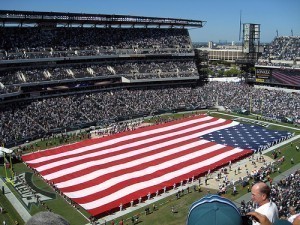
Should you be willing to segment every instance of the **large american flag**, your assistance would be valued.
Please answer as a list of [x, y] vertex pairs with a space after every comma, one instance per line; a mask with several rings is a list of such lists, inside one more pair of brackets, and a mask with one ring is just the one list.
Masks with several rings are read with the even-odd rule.
[[238, 126], [239, 122], [203, 115], [199, 115], [166, 123], [155, 125], [100, 138], [87, 140], [73, 144], [28, 154], [23, 156], [23, 160], [31, 167], [37, 170], [43, 178], [52, 183], [65, 195], [80, 205], [93, 216], [107, 213], [112, 209], [118, 208], [120, 204], [125, 205], [149, 194], [161, 193], [164, 188], [172, 188], [174, 184], [180, 185], [182, 181], [184, 182], [221, 166], [228, 165], [229, 161], [233, 161], [251, 154], [253, 150], [211, 141], [203, 137], [210, 134], [215, 134], [219, 136], [218, 131], [229, 129]]

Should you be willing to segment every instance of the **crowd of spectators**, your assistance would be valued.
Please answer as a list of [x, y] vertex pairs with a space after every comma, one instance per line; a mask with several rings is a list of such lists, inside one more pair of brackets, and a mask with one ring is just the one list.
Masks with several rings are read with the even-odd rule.
[[79, 27], [75, 28], [67, 27], [48, 28], [40, 27], [1, 27], [0, 30], [0, 58], [3, 60], [28, 59], [61, 57], [66, 58], [66, 57], [110, 55], [133, 54], [149, 54], [157, 53], [161, 54], [168, 53], [193, 53], [192, 46], [188, 31], [184, 29], [140, 28], [135, 29], [131, 28], [89, 28]]
[[238, 108], [242, 108], [260, 114], [273, 118], [282, 117], [300, 118], [300, 98], [298, 93], [289, 93], [278, 90], [257, 89], [242, 83], [233, 83], [209, 82], [206, 86], [194, 88], [187, 87], [148, 89], [123, 89], [104, 91], [96, 93], [82, 94], [36, 100], [31, 102], [27, 102], [6, 104], [0, 108], [0, 143], [6, 143], [21, 140], [31, 137], [40, 137], [57, 129], [67, 129], [81, 126], [87, 124], [98, 123], [104, 121], [109, 121], [115, 118], [131, 118], [134, 116], [154, 115], [152, 114], [162, 111], [170, 111], [180, 108], [186, 108], [193, 109], [199, 107], [211, 107], [217, 104], [225, 107], [228, 111]]
[[[270, 91], [266, 89], [255, 89], [251, 86], [238, 84], [231, 84], [227, 86], [226, 84], [220, 84], [230, 96], [228, 96], [219, 100], [219, 104], [224, 106], [231, 110], [239, 109], [243, 109], [248, 110], [254, 113], [263, 115], [270, 118], [275, 118], [273, 119], [284, 117], [299, 118], [300, 114], [299, 112], [300, 106], [299, 97], [299, 93], [288, 93], [283, 90], [278, 90]], [[232, 86], [238, 87], [232, 90], [228, 89]]]
[[294, 62], [284, 61], [282, 60], [274, 61], [262, 59], [260, 59], [254, 64], [257, 66], [270, 66], [284, 68], [300, 68], [300, 65]]
[[290, 60], [295, 60], [295, 59], [300, 57], [300, 36], [280, 36], [275, 38], [265, 50], [262, 55], [262, 59], [283, 60], [289, 61]]
[[4, 71], [0, 72], [0, 82], [3, 86], [2, 89], [13, 86], [15, 87], [19, 84], [26, 83], [60, 80], [97, 77], [114, 75], [123, 76], [129, 79], [137, 79], [170, 78], [194, 76], [198, 76], [196, 65], [192, 58], [179, 60], [171, 59], [158, 60], [124, 61], [115, 62], [113, 61], [108, 61], [104, 63], [85, 64], [52, 67], [37, 68], [19, 69], [12, 71]]

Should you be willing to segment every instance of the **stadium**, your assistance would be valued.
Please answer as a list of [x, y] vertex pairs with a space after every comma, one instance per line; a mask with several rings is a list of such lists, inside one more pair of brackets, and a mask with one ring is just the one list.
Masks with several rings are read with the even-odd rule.
[[[201, 29], [207, 21], [172, 18], [78, 13], [0, 10], [0, 65], [0, 110], [1, 116], [0, 133], [1, 195], [1, 210], [0, 219], [8, 224], [25, 224], [31, 216], [40, 211], [51, 211], [63, 216], [72, 224], [178, 224], [184, 224], [191, 203], [208, 193], [216, 193], [234, 201], [243, 196], [254, 181], [261, 180], [271, 183], [278, 172], [293, 169], [293, 182], [288, 174], [285, 182], [291, 182], [295, 190], [288, 193], [293, 200], [287, 203], [299, 209], [299, 172], [300, 78], [300, 37], [276, 37], [262, 53], [256, 45], [258, 25], [253, 26], [253, 39], [243, 39], [243, 51], [234, 64], [242, 68], [237, 82], [220, 82], [210, 78], [208, 73], [210, 62], [207, 52], [194, 47], [188, 29], [193, 28]], [[273, 195], [274, 201], [282, 206], [279, 216], [288, 217], [286, 197], [280, 199]], [[245, 213], [252, 204], [248, 203], [239, 209]], [[273, 190], [278, 191], [283, 187], [278, 184]]]

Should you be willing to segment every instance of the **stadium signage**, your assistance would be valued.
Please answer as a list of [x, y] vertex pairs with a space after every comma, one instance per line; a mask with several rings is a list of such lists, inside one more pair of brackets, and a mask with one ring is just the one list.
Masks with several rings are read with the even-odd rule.
[[256, 82], [261, 82], [262, 83], [266, 81], [264, 79], [256, 78]]
[[56, 198], [56, 194], [54, 193], [48, 192], [41, 189], [33, 184], [32, 181], [33, 173], [27, 172], [25, 172], [14, 177], [14, 187], [20, 196], [20, 198], [23, 203], [27, 208], [29, 211], [33, 204], [38, 205], [40, 201], [41, 202], [54, 199]]
[[256, 69], [256, 73], [258, 74], [262, 74], [269, 75], [271, 74], [271, 70], [267, 69]]
[[264, 82], [266, 81], [262, 79], [270, 79], [272, 72], [272, 70], [270, 69], [261, 68], [257, 68], [256, 71], [256, 81], [259, 82]]

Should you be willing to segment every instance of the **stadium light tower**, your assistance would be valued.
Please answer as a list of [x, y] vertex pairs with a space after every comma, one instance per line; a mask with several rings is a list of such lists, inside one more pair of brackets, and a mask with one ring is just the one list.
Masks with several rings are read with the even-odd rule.
[[244, 57], [236, 60], [236, 63], [239, 64], [242, 70], [245, 71], [244, 77], [246, 82], [248, 81], [248, 75], [252, 73], [252, 69], [257, 61], [259, 57], [262, 52], [262, 49], [260, 45], [260, 24], [244, 23], [242, 25], [242, 50]]
[[243, 41], [242, 47], [243, 52], [247, 54], [249, 60], [254, 60], [255, 62], [258, 58], [258, 55], [260, 51], [260, 24], [243, 23], [243, 37], [242, 41]]

